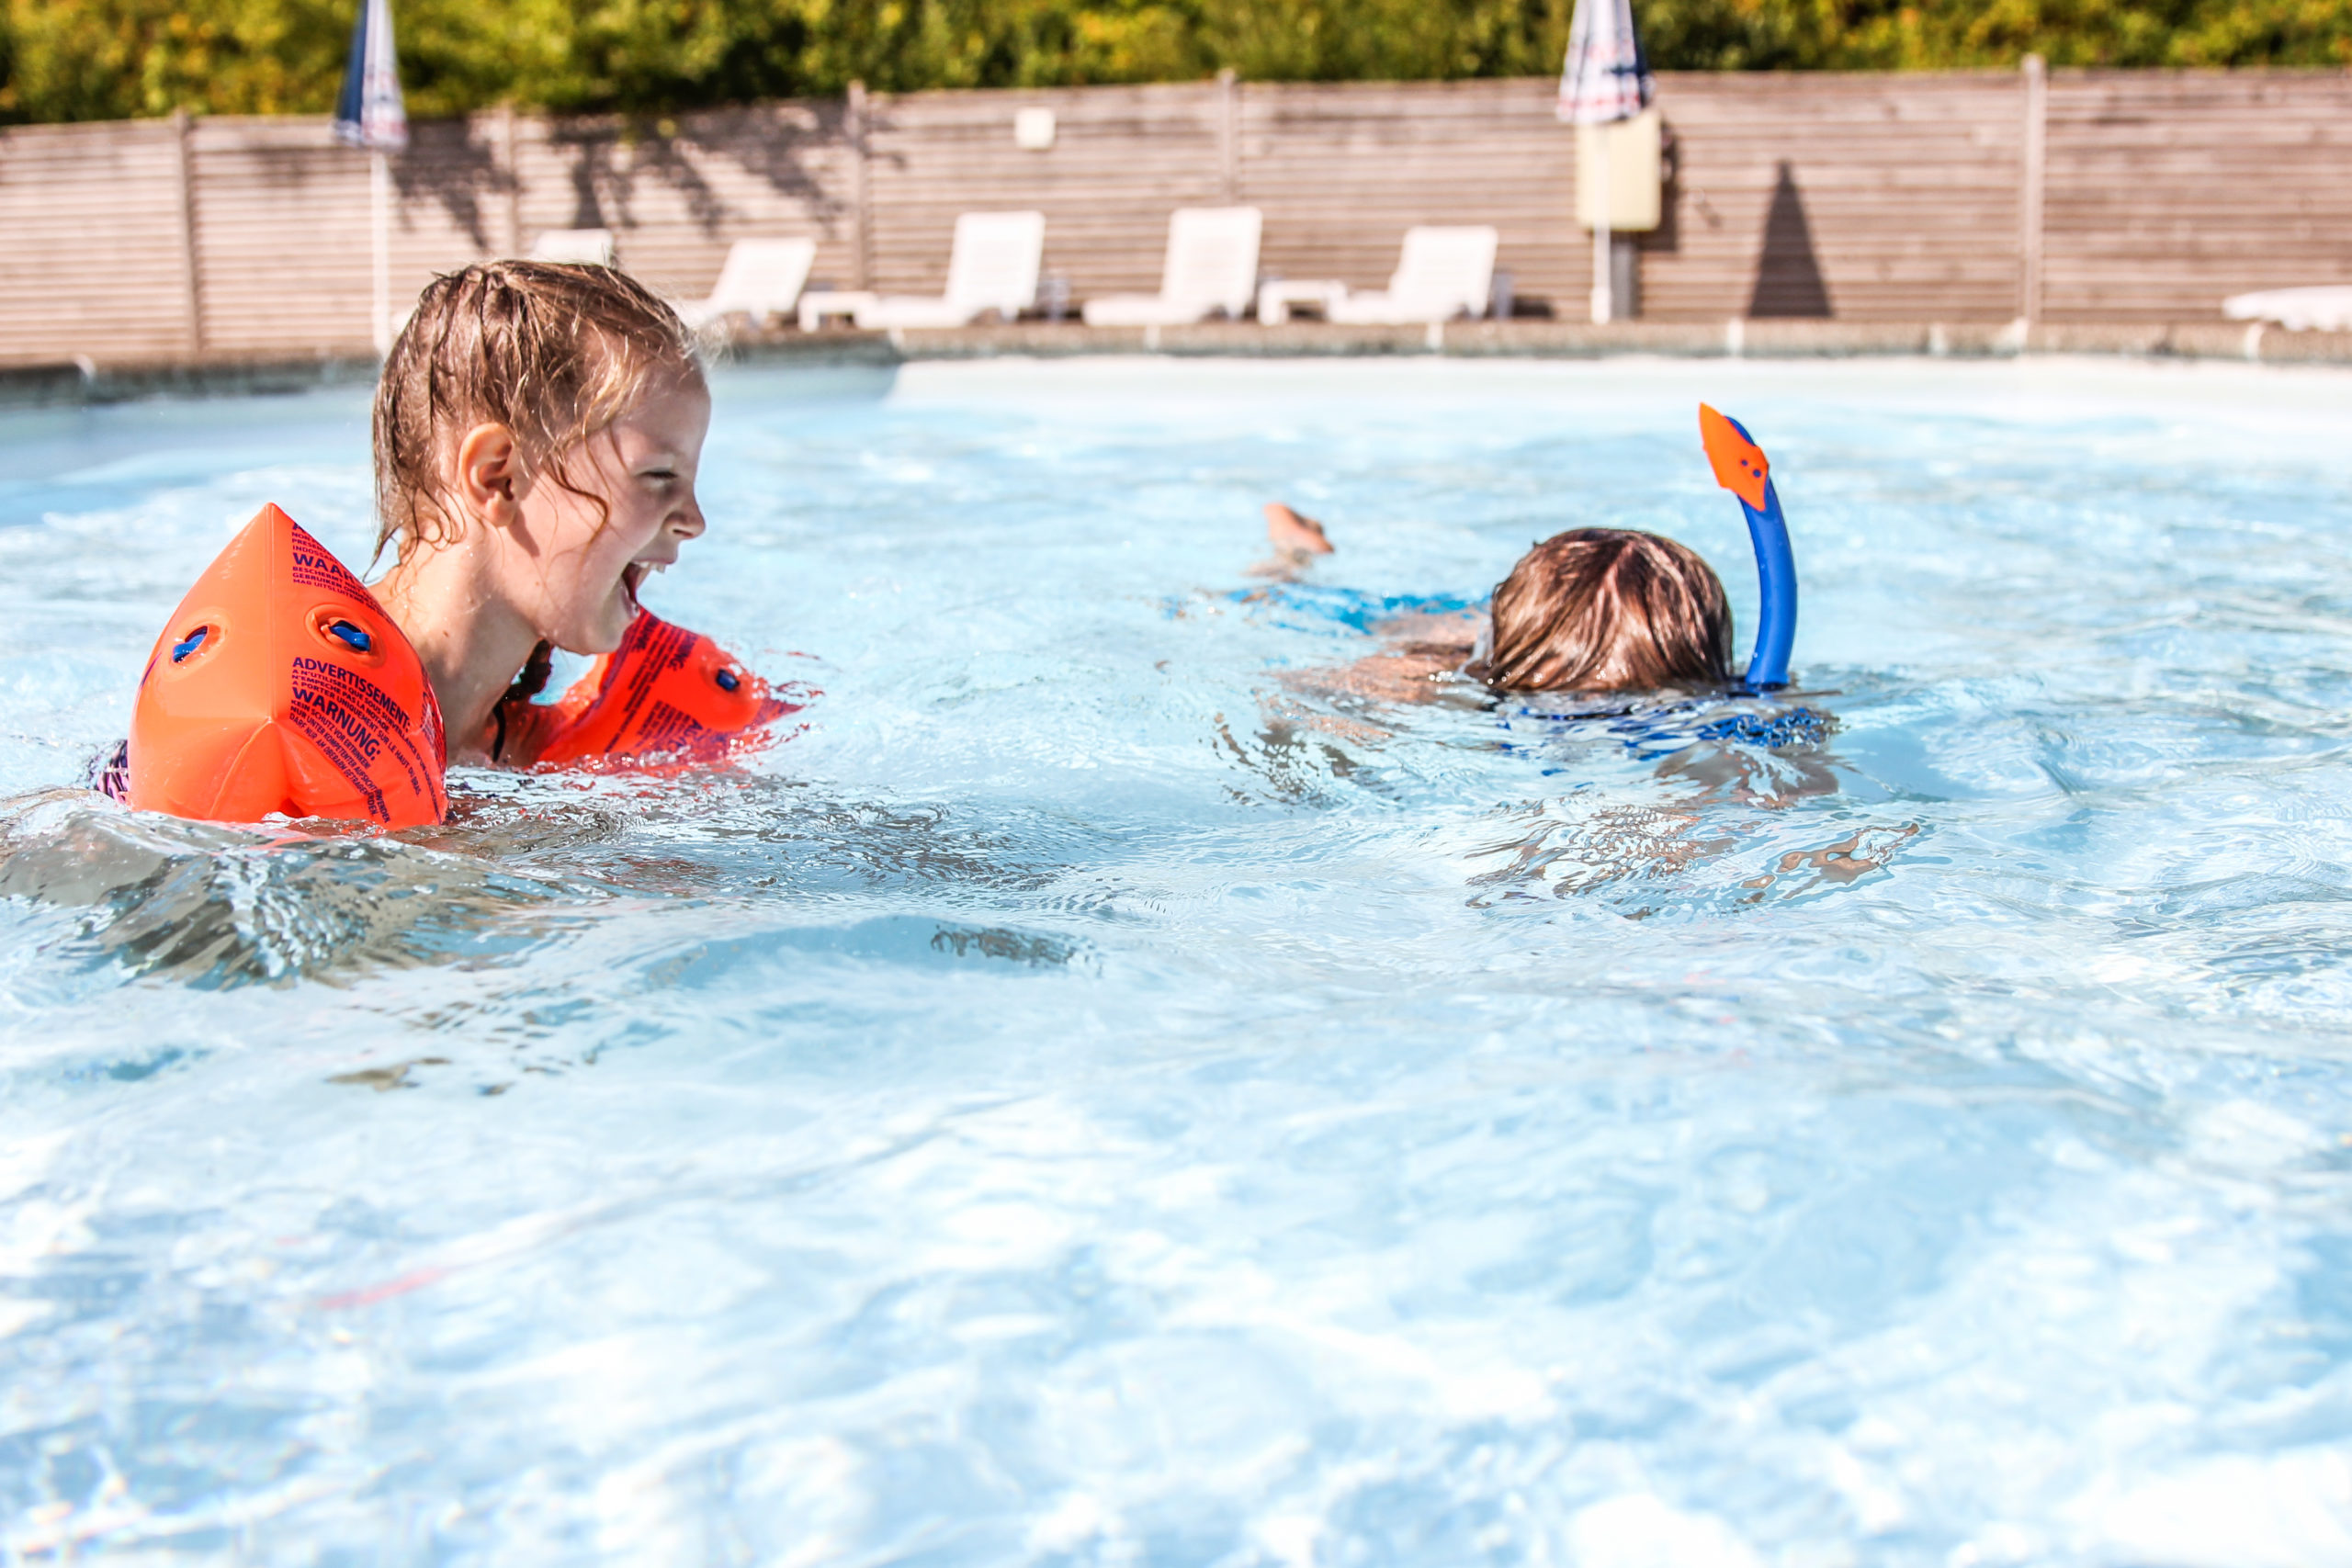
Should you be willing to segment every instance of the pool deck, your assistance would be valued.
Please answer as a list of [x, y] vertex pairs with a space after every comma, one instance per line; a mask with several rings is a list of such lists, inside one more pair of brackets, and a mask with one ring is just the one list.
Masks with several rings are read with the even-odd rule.
[[[885, 333], [782, 330], [740, 334], [725, 354], [738, 364], [892, 364], [914, 360], [1156, 354], [1202, 357], [1447, 356], [1581, 359], [1629, 355], [1789, 358], [1912, 355], [1986, 358], [2052, 355], [2232, 360], [2269, 364], [2352, 365], [2352, 333], [2299, 332], [2225, 321], [2182, 323], [1910, 323], [1791, 320], [1593, 324], [1541, 320], [1458, 321], [1439, 326], [1344, 326], [1309, 321], [1268, 327], [1243, 321], [1177, 327], [1106, 329], [1069, 322], [1037, 322]], [[153, 396], [212, 396], [288, 391], [323, 385], [373, 381], [373, 356], [324, 354], [299, 360], [224, 358], [149, 365], [74, 363], [0, 367], [0, 407], [107, 402]]]

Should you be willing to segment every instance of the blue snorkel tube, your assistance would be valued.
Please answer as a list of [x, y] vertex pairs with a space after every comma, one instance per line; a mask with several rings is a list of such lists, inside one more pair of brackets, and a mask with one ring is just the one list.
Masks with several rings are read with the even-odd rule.
[[1739, 497], [1750, 534], [1759, 582], [1759, 618], [1752, 657], [1742, 682], [1753, 693], [1786, 686], [1797, 616], [1798, 588], [1792, 545], [1766, 457], [1741, 424], [1703, 403], [1699, 407], [1702, 442], [1718, 482]]

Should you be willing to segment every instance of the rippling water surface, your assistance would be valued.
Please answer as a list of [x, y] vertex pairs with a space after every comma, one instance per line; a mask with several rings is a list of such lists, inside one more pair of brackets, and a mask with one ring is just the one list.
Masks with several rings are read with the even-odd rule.
[[[2308, 1564], [2352, 1562], [2352, 479], [2345, 375], [2115, 364], [1232, 364], [1102, 362], [722, 374], [703, 493], [713, 528], [647, 597], [769, 671], [823, 688], [803, 731], [739, 771], [665, 780], [461, 774], [453, 821], [397, 838], [273, 837], [132, 816], [74, 789], [88, 755], [123, 731], [140, 664], [167, 610], [238, 523], [276, 500], [356, 565], [368, 555], [364, 395], [141, 405], [0, 421], [0, 1557], [291, 1563]], [[1675, 743], [1649, 727], [1322, 694], [1311, 673], [1371, 652], [1382, 607], [1476, 601], [1533, 537], [1597, 523], [1670, 531], [1717, 563], [1748, 630], [1754, 590], [1738, 511], [1704, 470], [1692, 411], [1702, 395], [1743, 418], [1775, 458], [1805, 581], [1801, 700], [1835, 722], [1820, 744]], [[1341, 551], [1289, 587], [1246, 576], [1269, 497], [1326, 517]]]

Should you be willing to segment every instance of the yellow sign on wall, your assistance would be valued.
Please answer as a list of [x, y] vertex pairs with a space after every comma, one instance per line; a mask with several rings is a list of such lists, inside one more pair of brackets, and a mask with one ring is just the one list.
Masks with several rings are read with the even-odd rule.
[[1661, 224], [1662, 130], [1659, 111], [1655, 105], [1632, 118], [1603, 125], [1577, 126], [1577, 220], [1588, 230], [1602, 226], [1601, 191], [1606, 156], [1607, 226], [1615, 231], [1648, 231]]

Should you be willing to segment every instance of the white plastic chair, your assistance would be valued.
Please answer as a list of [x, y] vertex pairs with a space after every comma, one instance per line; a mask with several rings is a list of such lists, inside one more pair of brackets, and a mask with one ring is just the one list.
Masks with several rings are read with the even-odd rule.
[[1158, 295], [1107, 296], [1085, 302], [1082, 320], [1094, 326], [1154, 326], [1193, 323], [1217, 312], [1238, 319], [1249, 310], [1255, 291], [1262, 217], [1255, 207], [1178, 209], [1171, 215], [1161, 288]]
[[1385, 293], [1340, 291], [1328, 299], [1325, 308], [1328, 321], [1357, 324], [1395, 324], [1442, 322], [1463, 315], [1484, 316], [1488, 307], [1498, 241], [1498, 230], [1487, 226], [1425, 227], [1409, 228], [1404, 238], [1399, 263]]
[[569, 230], [552, 230], [540, 232], [534, 241], [527, 259], [543, 262], [613, 265], [615, 251], [614, 231], [606, 228]]
[[803, 295], [798, 310], [801, 328], [814, 331], [828, 315], [850, 314], [864, 330], [966, 326], [991, 309], [1010, 321], [1035, 304], [1042, 259], [1045, 217], [1040, 211], [964, 213], [956, 219], [944, 297], [882, 297], [868, 292], [826, 291]]
[[2275, 321], [2289, 330], [2352, 331], [2352, 286], [2317, 286], [2246, 293], [2233, 297], [2223, 301], [2223, 315], [2232, 320]]
[[771, 317], [793, 313], [804, 288], [816, 254], [816, 241], [806, 238], [739, 240], [732, 244], [710, 295], [702, 300], [678, 303], [679, 313], [690, 327], [700, 328], [730, 314], [743, 314], [758, 326]]

